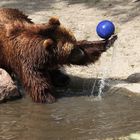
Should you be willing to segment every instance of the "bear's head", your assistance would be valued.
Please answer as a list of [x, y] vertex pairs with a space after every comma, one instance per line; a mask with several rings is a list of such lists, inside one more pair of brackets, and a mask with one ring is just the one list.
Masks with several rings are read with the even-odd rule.
[[[71, 52], [75, 46], [76, 42], [76, 39], [73, 33], [70, 29], [67, 28], [62, 25], [57, 17], [53, 17], [49, 20], [48, 24], [53, 28], [50, 28], [50, 30], [47, 34], [48, 38], [50, 38], [53, 40], [51, 41], [49, 40], [45, 40], [44, 42], [44, 46], [48, 46], [48, 44], [52, 44], [52, 42], [53, 41], [54, 44], [52, 45], [55, 53], [54, 57], [58, 57], [57, 58], [57, 63], [60, 64], [68, 64], [68, 58]], [[56, 58], [54, 58], [55, 61]]]

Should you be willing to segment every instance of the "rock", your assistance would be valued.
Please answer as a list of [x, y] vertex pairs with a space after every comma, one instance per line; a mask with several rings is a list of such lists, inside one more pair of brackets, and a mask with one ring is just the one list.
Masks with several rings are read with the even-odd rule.
[[134, 76], [130, 75], [127, 79], [128, 80], [111, 80], [109, 86], [108, 84], [108, 89], [110, 89], [106, 92], [109, 94], [113, 94], [120, 93], [124, 95], [131, 96], [140, 96], [140, 83], [135, 83], [137, 82], [136, 81], [138, 82], [138, 79], [136, 78], [130, 78], [132, 77], [136, 77], [133, 75]]
[[132, 3], [139, 2], [140, 0], [132, 0]]
[[129, 76], [128, 77], [126, 80], [128, 82], [132, 83], [136, 83], [140, 82], [140, 73], [135, 73]]
[[140, 96], [140, 83], [126, 83], [122, 82], [124, 83], [119, 83], [115, 85], [109, 87], [111, 88], [109, 89], [108, 93], [112, 94], [113, 93], [119, 93], [124, 94], [130, 96], [134, 95], [135, 96]]
[[0, 69], [0, 103], [5, 102], [9, 100], [12, 100], [17, 99], [21, 97], [21, 95], [18, 90], [12, 79], [8, 73], [6, 71], [2, 69]]

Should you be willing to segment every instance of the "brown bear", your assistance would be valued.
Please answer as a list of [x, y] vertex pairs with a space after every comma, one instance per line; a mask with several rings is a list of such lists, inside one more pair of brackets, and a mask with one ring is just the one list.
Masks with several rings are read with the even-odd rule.
[[116, 35], [112, 36], [109, 40], [95, 41], [76, 41], [75, 37], [72, 32], [68, 29], [61, 25], [60, 21], [56, 18], [51, 18], [48, 23], [44, 24], [36, 24], [32, 22], [29, 18], [17, 9], [1, 9], [0, 12], [0, 67], [3, 68], [9, 72], [14, 72], [20, 79], [24, 86], [26, 91], [31, 97], [34, 102], [45, 103], [51, 103], [55, 101], [55, 95], [53, 92], [53, 87], [52, 78], [50, 72], [56, 70], [64, 65], [69, 65], [73, 64], [80, 65], [86, 65], [94, 62], [99, 59], [99, 58], [104, 51], [113, 44], [117, 37]]

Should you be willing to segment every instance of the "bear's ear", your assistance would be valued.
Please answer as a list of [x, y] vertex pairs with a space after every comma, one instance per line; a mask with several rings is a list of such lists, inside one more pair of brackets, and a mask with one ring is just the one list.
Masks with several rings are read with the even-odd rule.
[[47, 48], [53, 45], [53, 40], [51, 39], [46, 39], [45, 41], [44, 39], [43, 46]]
[[51, 17], [49, 20], [49, 24], [51, 25], [55, 25], [59, 26], [60, 24], [59, 18], [57, 17]]

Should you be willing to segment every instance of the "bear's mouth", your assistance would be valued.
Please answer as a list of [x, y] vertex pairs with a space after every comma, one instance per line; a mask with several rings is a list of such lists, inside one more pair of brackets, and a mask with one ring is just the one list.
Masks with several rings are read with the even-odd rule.
[[69, 58], [70, 63], [74, 64], [78, 64], [79, 63], [83, 60], [85, 59], [85, 54], [83, 50], [77, 47], [73, 49], [72, 50], [70, 54], [68, 60]]

